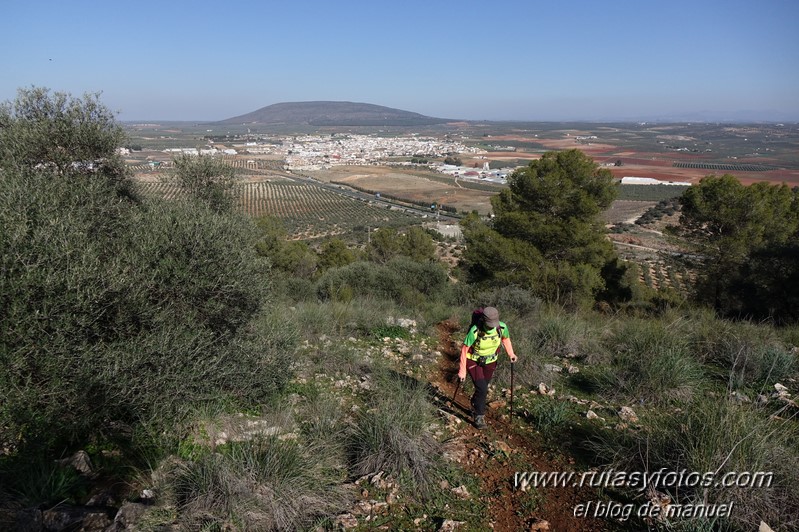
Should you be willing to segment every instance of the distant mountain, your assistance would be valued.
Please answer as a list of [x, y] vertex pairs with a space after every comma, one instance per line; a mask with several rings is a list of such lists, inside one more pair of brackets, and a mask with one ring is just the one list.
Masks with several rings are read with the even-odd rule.
[[439, 124], [452, 121], [447, 119], [429, 117], [417, 113], [376, 105], [363, 103], [328, 101], [313, 101], [311, 102], [290, 102], [274, 104], [246, 114], [220, 121], [221, 124], [305, 125], [320, 126], [415, 126]]

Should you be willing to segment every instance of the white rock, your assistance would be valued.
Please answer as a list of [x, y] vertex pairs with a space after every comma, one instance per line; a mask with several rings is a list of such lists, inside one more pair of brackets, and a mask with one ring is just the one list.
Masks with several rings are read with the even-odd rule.
[[457, 496], [461, 498], [466, 499], [470, 498], [470, 495], [467, 488], [463, 485], [460, 486], [451, 490]]
[[358, 526], [358, 521], [351, 513], [347, 513], [337, 516], [334, 521], [334, 524], [344, 529], [349, 529], [354, 528]]
[[618, 413], [619, 417], [626, 422], [633, 423], [638, 423], [638, 418], [636, 414], [632, 408], [626, 406], [622, 406]]
[[459, 529], [459, 528], [466, 523], [462, 521], [456, 521], [448, 519], [445, 519], [442, 523], [441, 527], [438, 530], [438, 532], [453, 532]]
[[739, 403], [748, 403], [752, 401], [749, 397], [742, 393], [737, 391], [732, 391], [730, 394], [731, 399]]

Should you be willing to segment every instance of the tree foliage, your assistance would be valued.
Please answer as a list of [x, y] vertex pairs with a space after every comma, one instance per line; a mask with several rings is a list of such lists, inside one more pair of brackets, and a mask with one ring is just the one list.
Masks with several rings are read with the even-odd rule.
[[467, 245], [464, 262], [470, 281], [488, 284], [512, 284], [528, 288], [546, 299], [570, 303], [578, 303], [589, 300], [607, 285], [602, 273], [604, 266], [616, 258], [610, 242], [604, 236], [604, 228], [596, 216], [610, 205], [616, 193], [610, 172], [601, 168], [577, 149], [561, 152], [547, 152], [541, 158], [509, 176], [509, 187], [491, 200], [495, 217], [489, 224], [472, 215], [462, 222]]
[[317, 269], [318, 256], [305, 241], [288, 241], [288, 234], [282, 221], [278, 218], [270, 216], [261, 216], [256, 223], [260, 234], [256, 246], [257, 253], [261, 256], [268, 258], [273, 270], [284, 273], [290, 276], [308, 279], [314, 275]]
[[396, 229], [386, 227], [380, 228], [372, 233], [366, 251], [369, 258], [372, 262], [385, 263], [399, 256], [406, 256], [418, 262], [430, 261], [435, 259], [435, 245], [431, 236], [423, 228], [414, 226], [409, 228], [405, 233], [399, 233]]
[[171, 177], [192, 197], [207, 204], [212, 209], [221, 212], [230, 212], [234, 205], [233, 188], [235, 177], [235, 169], [221, 160], [209, 155], [192, 155], [184, 154], [175, 158], [173, 162], [174, 166]]
[[333, 268], [343, 267], [356, 261], [356, 254], [353, 250], [349, 249], [344, 241], [337, 238], [335, 238], [324, 243], [321, 248], [319, 255], [318, 268], [323, 271]]
[[[112, 154], [117, 129], [94, 99], [76, 100], [35, 90], [35, 101], [28, 92], [21, 95], [26, 118], [13, 124], [15, 135], [42, 143], [41, 150], [24, 143], [8, 143], [5, 134], [0, 171], [0, 436], [0, 445], [21, 450], [38, 446], [55, 450], [107, 429], [110, 423], [132, 423], [161, 418], [162, 422], [200, 402], [229, 398], [250, 404], [262, 399], [280, 384], [286, 372], [275, 370], [284, 349], [274, 348], [286, 335], [254, 336], [255, 319], [270, 296], [267, 264], [255, 254], [256, 230], [249, 220], [191, 201], [127, 201], [119, 196], [120, 174], [69, 162]], [[57, 142], [68, 138], [61, 147], [47, 146], [41, 131], [53, 131]], [[63, 102], [72, 102], [67, 115], [51, 112], [64, 106]], [[20, 102], [4, 108], [19, 109]]]
[[696, 245], [697, 251], [704, 259], [697, 294], [700, 301], [710, 304], [723, 313], [763, 317], [770, 316], [780, 320], [795, 321], [799, 316], [799, 252], [799, 192], [784, 185], [761, 183], [745, 186], [731, 175], [707, 176], [697, 185], [689, 188], [680, 199], [682, 207], [678, 231]]
[[113, 114], [99, 101], [99, 94], [87, 94], [80, 98], [59, 92], [51, 93], [50, 89], [33, 87], [29, 89], [19, 89], [16, 100], [0, 104], [0, 164], [7, 169], [53, 169], [53, 176], [63, 178], [73, 175], [91, 174], [113, 183], [128, 196], [132, 193], [123, 162], [115, 151], [123, 144], [126, 137], [124, 131], [115, 121]]

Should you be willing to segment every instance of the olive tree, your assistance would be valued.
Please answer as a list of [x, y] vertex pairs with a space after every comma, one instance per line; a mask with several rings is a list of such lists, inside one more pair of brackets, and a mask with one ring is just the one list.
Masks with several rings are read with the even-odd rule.
[[99, 94], [87, 94], [82, 97], [74, 97], [67, 93], [53, 92], [45, 88], [33, 87], [28, 89], [19, 89], [16, 100], [0, 104], [0, 165], [6, 168], [52, 170], [53, 176], [64, 177], [90, 174], [106, 180], [129, 193], [130, 189], [123, 163], [116, 150], [124, 143], [126, 136], [121, 126], [116, 123], [113, 113], [99, 101]]
[[[113, 153], [122, 136], [109, 111], [93, 97], [78, 99], [40, 89], [21, 91], [19, 100], [2, 106], [0, 181], [0, 446], [21, 452], [33, 448], [56, 453], [120, 423], [131, 425], [150, 419], [167, 426], [172, 417], [204, 401], [256, 404], [278, 388], [289, 374], [280, 366], [288, 335], [258, 328], [271, 293], [268, 264], [254, 249], [260, 235], [250, 219], [197, 201], [140, 199], [134, 202], [120, 195], [119, 185], [128, 180]], [[95, 161], [100, 166], [77, 163]]]

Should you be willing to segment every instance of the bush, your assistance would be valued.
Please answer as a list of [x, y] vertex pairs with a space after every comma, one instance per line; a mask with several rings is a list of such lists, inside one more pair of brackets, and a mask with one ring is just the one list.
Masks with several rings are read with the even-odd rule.
[[382, 471], [405, 479], [423, 491], [431, 488], [438, 474], [437, 458], [440, 453], [440, 445], [428, 431], [433, 419], [433, 407], [428, 398], [428, 391], [426, 385], [398, 374], [387, 372], [376, 376], [375, 391], [368, 402], [370, 407], [359, 412], [348, 438], [347, 448], [352, 472], [356, 475], [371, 475]]
[[[342, 301], [348, 301], [354, 297], [371, 297], [387, 299], [400, 303], [410, 301], [412, 305], [427, 298], [445, 298], [448, 285], [447, 275], [442, 267], [434, 263], [419, 263], [407, 258], [397, 258], [384, 265], [365, 262], [358, 262], [339, 268], [330, 269], [321, 276], [317, 283], [317, 293], [322, 300], [330, 299]], [[417, 293], [420, 299], [414, 299]]]
[[608, 348], [613, 354], [612, 365], [600, 369], [594, 375], [597, 380], [596, 384], [608, 395], [613, 396], [621, 395], [629, 400], [636, 400], [658, 404], [689, 400], [703, 386], [704, 372], [702, 367], [690, 354], [687, 339], [677, 330], [659, 321], [636, 320], [627, 321], [607, 340]]
[[213, 210], [219, 212], [228, 212], [232, 210], [234, 203], [233, 190], [235, 171], [233, 167], [222, 160], [209, 155], [193, 155], [183, 154], [174, 158], [170, 179], [174, 182], [186, 193], [193, 198], [204, 203]]
[[775, 383], [796, 373], [799, 368], [797, 357], [779, 336], [775, 329], [767, 325], [748, 322], [734, 322], [717, 319], [711, 315], [705, 315], [694, 323], [691, 336], [697, 358], [718, 368], [719, 378], [725, 381], [730, 389], [769, 387]]
[[530, 408], [530, 417], [537, 430], [544, 434], [551, 435], [565, 424], [568, 420], [573, 411], [571, 406], [566, 402], [554, 400], [549, 398], [544, 398], [535, 402]]
[[605, 430], [595, 438], [593, 448], [597, 455], [615, 470], [655, 472], [663, 467], [666, 471], [716, 472], [716, 479], [729, 472], [773, 472], [772, 486], [754, 487], [722, 487], [714, 484], [706, 488], [681, 486], [679, 490], [659, 487], [659, 491], [667, 491], [676, 503], [734, 504], [732, 515], [728, 520], [715, 523], [714, 530], [755, 530], [762, 519], [774, 528], [789, 530], [799, 525], [799, 471], [795, 466], [799, 457], [796, 445], [797, 431], [793, 420], [771, 420], [767, 413], [753, 406], [742, 406], [723, 399], [691, 402], [683, 409], [669, 414], [655, 413], [641, 415], [645, 430], [619, 432], [615, 430]]
[[[76, 495], [86, 492], [86, 479], [79, 474], [73, 466], [59, 463], [59, 462], [41, 454], [23, 462], [19, 461], [14, 462], [0, 463], [0, 480], [5, 486], [9, 486], [16, 499], [26, 507], [36, 507], [40, 505], [56, 505], [68, 501], [76, 504]], [[2, 499], [0, 491], [0, 509], [3, 508]]]
[[184, 527], [192, 530], [216, 528], [226, 529], [233, 525], [237, 528], [247, 530], [298, 530], [309, 526], [319, 517], [331, 516], [345, 508], [350, 496], [338, 484], [341, 480], [336, 473], [324, 467], [323, 458], [315, 447], [302, 448], [296, 442], [267, 438], [258, 441], [230, 444], [221, 452], [207, 454], [196, 461], [179, 464], [169, 476], [165, 489], [174, 501], [178, 511], [178, 521]]
[[518, 315], [525, 315], [537, 312], [541, 306], [542, 300], [531, 291], [514, 285], [509, 285], [480, 291], [475, 294], [472, 292], [473, 287], [466, 286], [467, 294], [474, 294], [465, 302], [472, 304], [476, 307], [489, 305], [498, 308], [503, 313], [514, 313]]
[[533, 332], [534, 345], [538, 352], [548, 357], [583, 357], [587, 355], [588, 345], [597, 334], [589, 323], [576, 314], [569, 314], [556, 311], [541, 314]]
[[19, 89], [17, 100], [0, 104], [0, 166], [12, 171], [19, 170], [46, 169], [54, 179], [69, 179], [74, 176], [83, 176], [110, 186], [123, 197], [133, 197], [132, 186], [122, 160], [116, 153], [116, 149], [125, 141], [125, 131], [115, 121], [113, 112], [101, 104], [97, 94], [87, 94], [79, 99], [65, 93], [51, 93], [48, 88]]
[[114, 184], [84, 174], [61, 179], [47, 171], [33, 172], [6, 172], [0, 184], [0, 341], [0, 437], [18, 446], [56, 446], [80, 440], [99, 430], [111, 420], [133, 423], [159, 414], [168, 415], [197, 400], [230, 395], [247, 402], [262, 398], [278, 382], [256, 376], [275, 362], [269, 343], [283, 341], [273, 336], [257, 340], [240, 336], [269, 295], [268, 268], [255, 254], [253, 234], [249, 222], [231, 215], [221, 215], [195, 203], [173, 202], [133, 203], [120, 201]]

